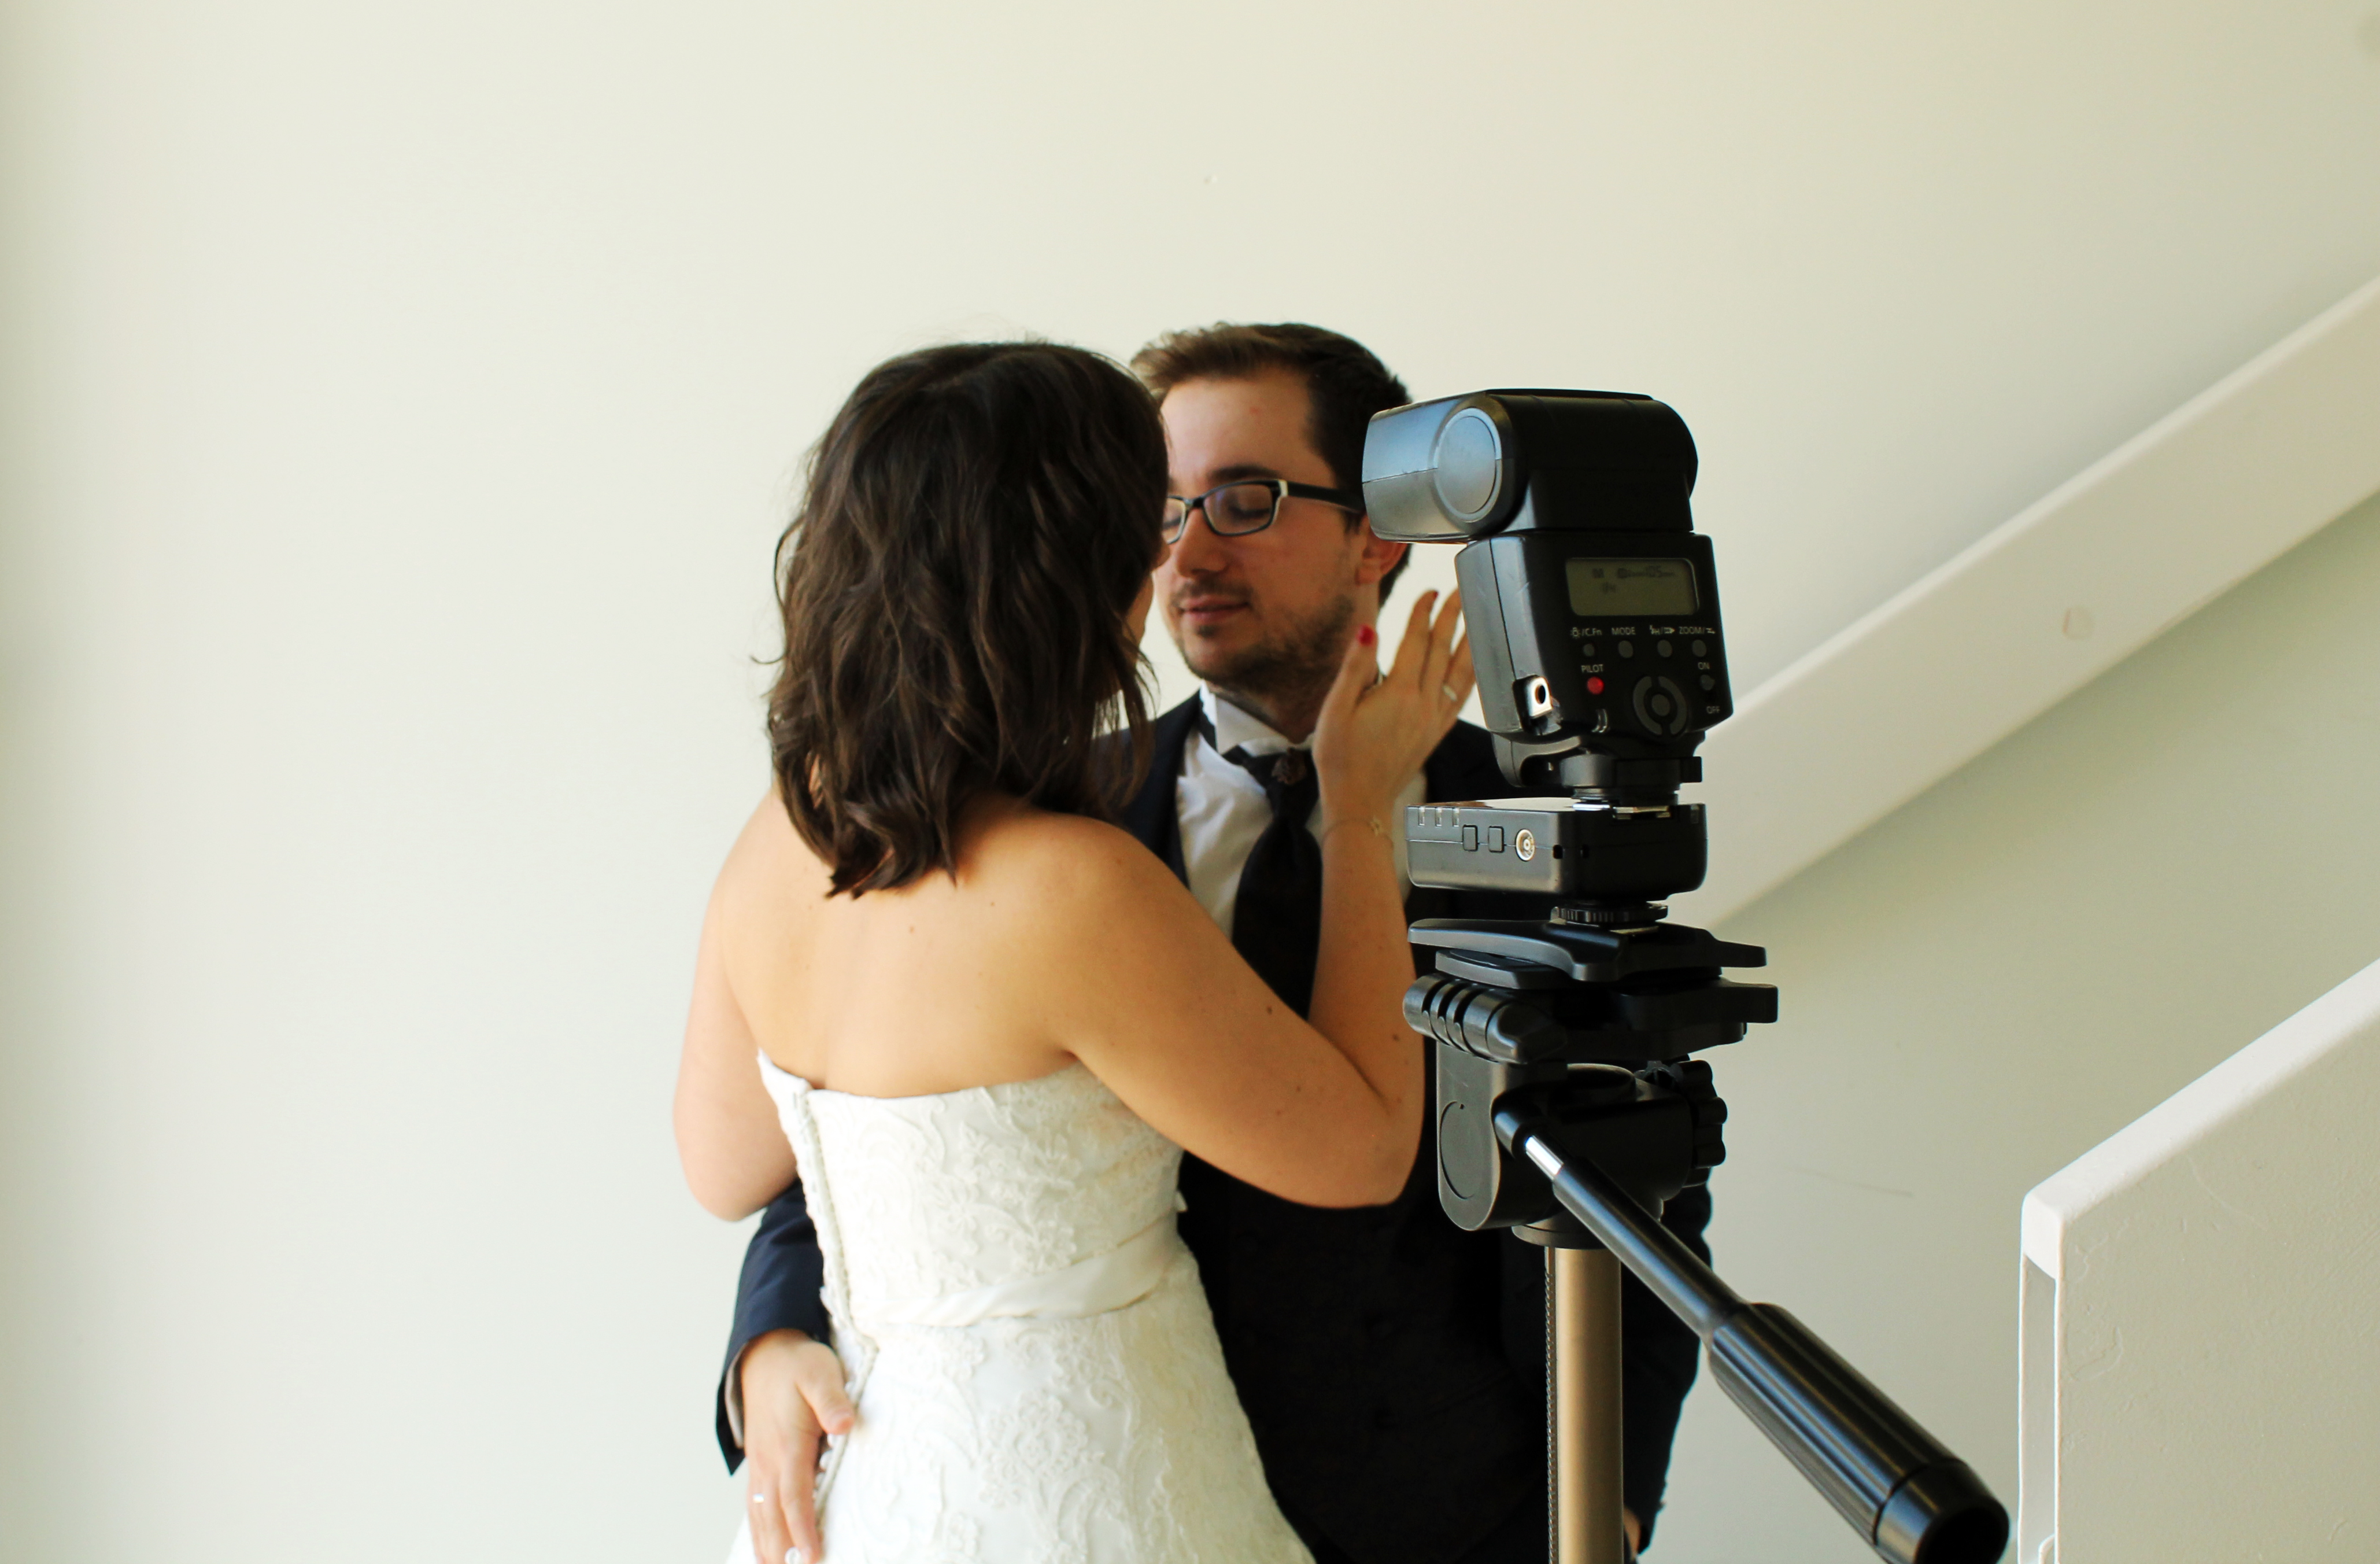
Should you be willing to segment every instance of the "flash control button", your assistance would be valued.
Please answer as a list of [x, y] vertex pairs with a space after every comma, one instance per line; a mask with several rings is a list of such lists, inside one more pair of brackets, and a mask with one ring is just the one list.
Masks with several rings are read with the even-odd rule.
[[1641, 725], [1657, 735], [1676, 736], [1684, 732], [1689, 717], [1689, 710], [1683, 690], [1671, 679], [1664, 677], [1647, 677], [1637, 681], [1631, 697], [1633, 712]]

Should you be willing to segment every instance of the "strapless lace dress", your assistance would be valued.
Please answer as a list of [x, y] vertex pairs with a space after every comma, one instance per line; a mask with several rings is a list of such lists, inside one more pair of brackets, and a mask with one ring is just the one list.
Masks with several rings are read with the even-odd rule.
[[[760, 1068], [795, 1152], [824, 1254], [826, 1296], [858, 1417], [853, 1432], [832, 1444], [819, 1482], [823, 1545], [830, 1564], [1311, 1564], [1269, 1492], [1245, 1414], [1228, 1377], [1195, 1263], [1174, 1230], [1178, 1152], [1078, 1064], [1033, 1081], [918, 1097], [872, 1098], [817, 1089], [761, 1059]], [[729, 1564], [751, 1564], [749, 1531], [736, 1538]]]

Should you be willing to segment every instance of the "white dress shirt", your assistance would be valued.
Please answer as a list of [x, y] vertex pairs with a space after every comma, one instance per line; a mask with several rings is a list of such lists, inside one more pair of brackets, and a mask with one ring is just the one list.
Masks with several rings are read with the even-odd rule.
[[[1293, 744], [1260, 720], [1205, 687], [1199, 697], [1216, 733], [1214, 744], [1195, 731], [1186, 746], [1175, 789], [1182, 850], [1190, 891], [1228, 936], [1232, 929], [1238, 883], [1247, 858], [1272, 816], [1263, 786], [1245, 768], [1223, 756], [1236, 747], [1257, 756], [1309, 747]], [[1397, 798], [1391, 815], [1381, 822], [1390, 834], [1402, 889], [1408, 890], [1402, 809], [1424, 800], [1427, 784], [1418, 773]], [[1306, 825], [1318, 837], [1321, 825], [1319, 801]]]

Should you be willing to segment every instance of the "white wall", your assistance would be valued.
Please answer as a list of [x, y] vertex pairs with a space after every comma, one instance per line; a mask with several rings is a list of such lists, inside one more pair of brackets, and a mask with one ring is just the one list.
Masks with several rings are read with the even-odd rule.
[[[6, 1020], [0, 1066], [0, 1556], [97, 1560], [700, 1556], [724, 1536], [736, 1498], [708, 1451], [707, 1400], [740, 1237], [702, 1218], [676, 1186], [664, 1108], [696, 915], [716, 858], [762, 781], [751, 654], [767, 650], [765, 564], [795, 456], [867, 364], [920, 340], [1030, 329], [1124, 353], [1158, 328], [1216, 318], [1316, 318], [1369, 340], [1425, 395], [1492, 383], [1598, 384], [1665, 395], [1696, 429], [1746, 688], [2380, 268], [2380, 28], [2368, 5], [1581, 6], [502, 6], [22, 0], [0, 13], [6, 458], [0, 578]], [[1734, 923], [1777, 946], [1789, 1021], [1722, 1066], [1738, 1114], [1718, 1235], [1730, 1275], [1791, 1304], [2005, 1481], [2014, 1371], [2003, 1264], [2015, 1192], [2365, 959], [2376, 930], [2339, 880], [2373, 846], [2350, 784], [2371, 774], [2373, 524], [2367, 513], [1876, 831]], [[1746, 1429], [1696, 1402], [1660, 1558], [1853, 1557]]]

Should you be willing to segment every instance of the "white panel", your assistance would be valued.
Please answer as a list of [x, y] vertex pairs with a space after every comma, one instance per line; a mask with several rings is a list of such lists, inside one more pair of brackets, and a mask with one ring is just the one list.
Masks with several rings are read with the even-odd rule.
[[2017, 1558], [2028, 1564], [2040, 1560], [2042, 1545], [2054, 1534], [2056, 1504], [2056, 1385], [2055, 1329], [2058, 1287], [2055, 1276], [2034, 1263], [2029, 1252], [2021, 1265], [2020, 1303], [2021, 1372], [2019, 1397], [2019, 1462], [2021, 1500], [2016, 1520]]
[[2080, 1564], [2180, 1559], [2367, 1561], [2380, 1546], [2380, 1485], [2370, 1482], [2370, 1454], [2380, 1434], [2380, 1161], [2370, 1155], [2373, 1127], [2380, 1122], [2380, 963], [2374, 963], [2048, 1180], [2026, 1197], [2028, 1248], [2053, 1241], [2059, 1254], [2053, 1326], [2037, 1330], [2038, 1269], [2025, 1260], [2024, 1454], [2036, 1458], [2038, 1383], [2054, 1380], [2055, 1470], [2026, 1460], [2022, 1537]]
[[1759, 687], [1706, 744], [1713, 872], [1704, 890], [1679, 899], [1682, 915], [1708, 923], [1737, 910], [2009, 734], [2380, 487], [2380, 279], [2376, 279]]

